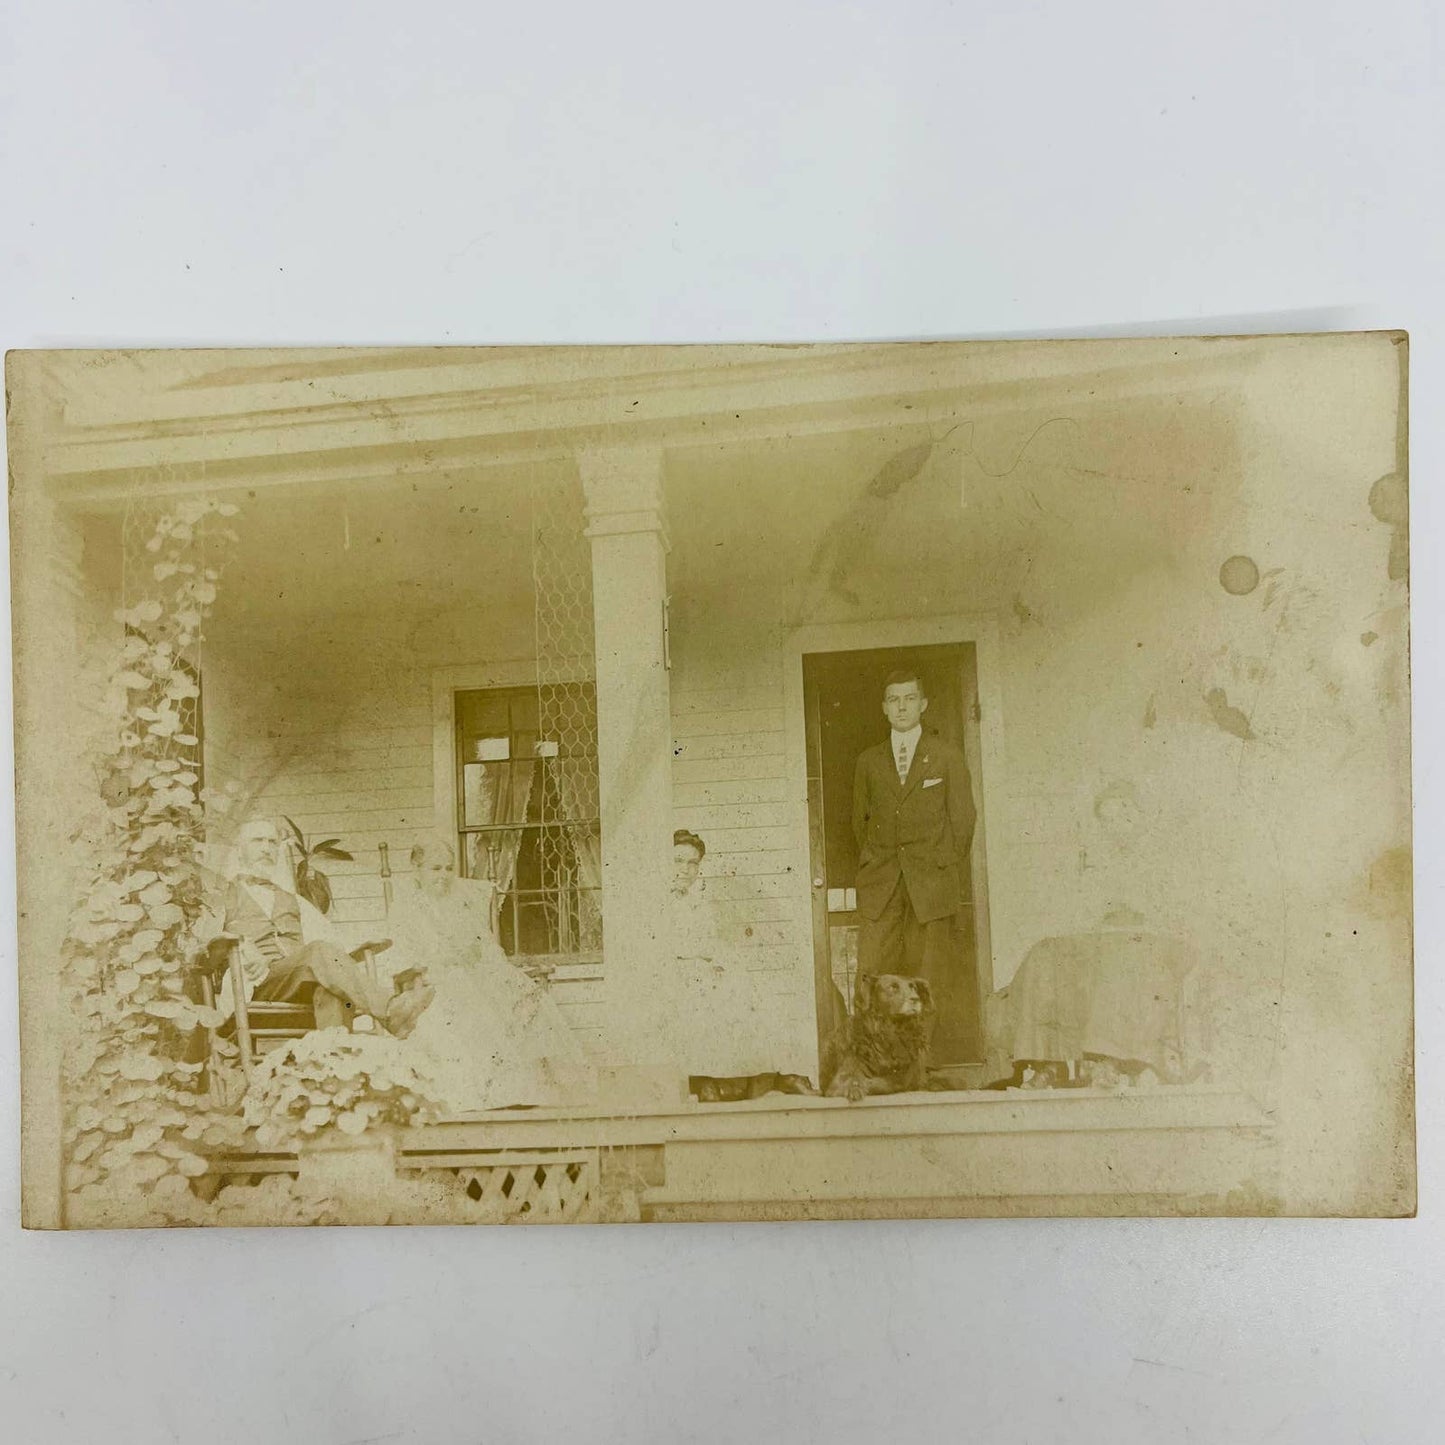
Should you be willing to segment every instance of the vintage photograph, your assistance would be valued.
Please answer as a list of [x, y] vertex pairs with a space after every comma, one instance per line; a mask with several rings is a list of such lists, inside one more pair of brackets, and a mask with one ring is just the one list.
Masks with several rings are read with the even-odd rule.
[[1406, 337], [1378, 332], [1243, 338], [788, 346], [11, 352], [7, 360], [15, 675], [25, 1223], [30, 1227], [676, 1221], [1042, 1215], [1410, 1215], [1414, 1204]]

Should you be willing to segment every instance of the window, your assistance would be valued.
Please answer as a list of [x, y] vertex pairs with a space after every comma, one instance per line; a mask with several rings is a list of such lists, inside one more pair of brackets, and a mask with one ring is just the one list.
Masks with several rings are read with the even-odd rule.
[[598, 797], [594, 688], [590, 683], [568, 683], [565, 688], [529, 687], [455, 692], [455, 746], [459, 856], [465, 876], [493, 881], [494, 929], [508, 955], [550, 959], [559, 964], [600, 963], [602, 944], [600, 877], [601, 845]]

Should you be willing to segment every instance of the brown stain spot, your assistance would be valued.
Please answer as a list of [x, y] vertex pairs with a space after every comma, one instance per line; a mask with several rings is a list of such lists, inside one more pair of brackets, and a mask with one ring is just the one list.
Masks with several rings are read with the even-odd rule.
[[896, 494], [903, 486], [917, 477], [933, 452], [933, 443], [929, 441], [904, 450], [894, 455], [871, 480], [867, 490], [870, 496], [886, 499]]
[[1368, 647], [1378, 640], [1378, 634], [1372, 630], [1361, 634], [1360, 641], [1363, 646]]
[[1260, 576], [1258, 566], [1250, 557], [1240, 554], [1229, 557], [1220, 567], [1219, 580], [1224, 590], [1231, 595], [1242, 596], [1252, 593], [1259, 584]]
[[1151, 694], [1146, 706], [1143, 721], [1143, 728], [1147, 730], [1156, 727], [1157, 720], [1156, 697]]
[[1409, 560], [1409, 525], [1407, 484], [1402, 472], [1394, 471], [1381, 476], [1371, 486], [1368, 496], [1368, 504], [1373, 517], [1392, 528], [1387, 574], [1391, 580], [1408, 580]]
[[1411, 913], [1413, 889], [1413, 856], [1411, 847], [1401, 846], [1383, 850], [1370, 865], [1366, 878], [1366, 886], [1371, 912], [1378, 916], [1409, 919]]
[[1012, 601], [1011, 608], [1014, 615], [1022, 625], [1035, 624], [1039, 623], [1040, 619], [1026, 604], [1021, 594], [1016, 593]]
[[[1411, 846], [1406, 844], [1381, 850], [1369, 864], [1354, 875], [1345, 890], [1341, 901], [1349, 911], [1350, 920], [1361, 928], [1404, 930], [1407, 935], [1411, 929], [1413, 914], [1413, 856]], [[1378, 945], [1378, 933], [1367, 930], [1364, 938], [1373, 947]], [[1402, 946], [1407, 957], [1410, 952], [1410, 945], [1407, 940]], [[1359, 928], [1351, 931], [1349, 937], [1358, 938]]]
[[[854, 584], [858, 568], [887, 521], [889, 504], [905, 486], [916, 479], [933, 453], [934, 443], [928, 440], [897, 452], [876, 472], [849, 511], [828, 526], [814, 549], [807, 570], [808, 584], [822, 583], [825, 589], [852, 606], [861, 605]], [[814, 599], [805, 595], [797, 605], [795, 622], [811, 612]]]
[[1245, 713], [1230, 704], [1223, 688], [1213, 688], [1203, 696], [1213, 723], [1222, 730], [1245, 741], [1254, 740], [1256, 736]]

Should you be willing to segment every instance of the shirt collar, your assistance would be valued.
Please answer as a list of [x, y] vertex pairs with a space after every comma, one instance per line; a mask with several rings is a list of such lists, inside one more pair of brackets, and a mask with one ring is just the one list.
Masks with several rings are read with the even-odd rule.
[[892, 729], [892, 738], [895, 752], [900, 745], [906, 744], [910, 751], [915, 748], [921, 736], [921, 723], [916, 725], [907, 732], [900, 732]]

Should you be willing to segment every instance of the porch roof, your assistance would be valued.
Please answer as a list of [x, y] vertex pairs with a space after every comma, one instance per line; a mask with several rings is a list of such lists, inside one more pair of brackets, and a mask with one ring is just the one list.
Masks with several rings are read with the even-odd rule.
[[581, 448], [600, 446], [701, 447], [867, 427], [905, 427], [925, 417], [946, 427], [959, 419], [1082, 404], [1098, 393], [1117, 399], [1238, 385], [1249, 339], [1113, 342], [872, 344], [805, 347], [529, 348], [306, 351], [209, 352], [51, 353], [46, 362], [65, 407], [46, 432], [45, 472], [57, 494], [90, 503], [143, 490], [150, 494], [419, 475], [568, 457]]

